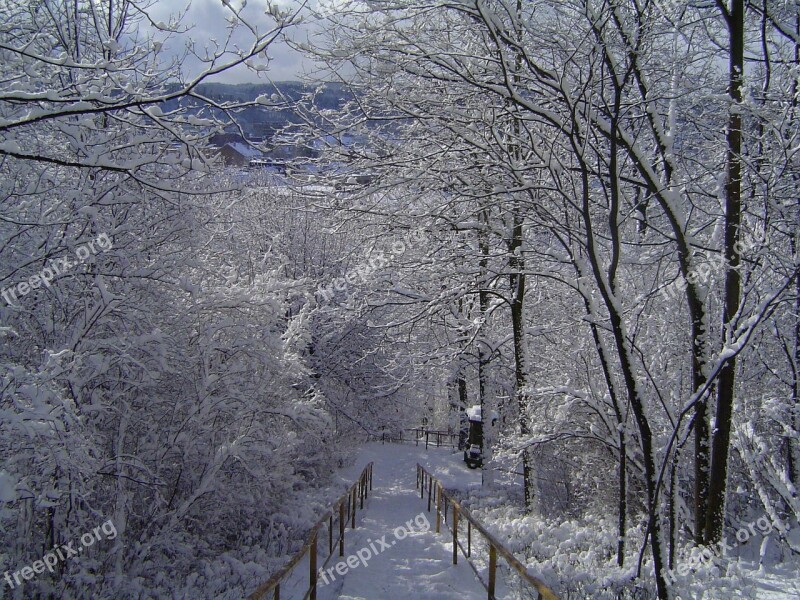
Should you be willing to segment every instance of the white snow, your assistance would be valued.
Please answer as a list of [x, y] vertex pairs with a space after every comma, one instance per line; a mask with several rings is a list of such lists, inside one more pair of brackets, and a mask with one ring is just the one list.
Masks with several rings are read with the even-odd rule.
[[[400, 599], [405, 598], [439, 600], [484, 599], [486, 593], [461, 554], [457, 565], [452, 565], [452, 543], [443, 523], [440, 535], [434, 534], [435, 512], [427, 513], [427, 499], [421, 500], [415, 488], [417, 462], [436, 474], [446, 486], [468, 487], [480, 485], [480, 471], [470, 471], [452, 450], [420, 446], [371, 443], [365, 446], [356, 464], [344, 473], [351, 480], [355, 479], [366, 464], [373, 460], [374, 489], [363, 511], [358, 513], [356, 530], [346, 535], [345, 558], [385, 535], [386, 542], [395, 542], [391, 547], [369, 560], [366, 566], [360, 565], [318, 590], [319, 600], [345, 599], [350, 600]], [[416, 528], [402, 540], [394, 538], [393, 531], [421, 514], [425, 514], [431, 527], [427, 533]], [[335, 566], [339, 559], [337, 555], [328, 564], [328, 568]]]
[[16, 482], [13, 476], [8, 473], [3, 469], [0, 473], [0, 502], [5, 503], [9, 503], [13, 502], [17, 499], [16, 486]]
[[230, 142], [232, 143], [225, 144], [233, 149], [241, 155], [245, 157], [254, 158], [258, 158], [264, 155], [260, 151], [246, 144], [239, 142]]

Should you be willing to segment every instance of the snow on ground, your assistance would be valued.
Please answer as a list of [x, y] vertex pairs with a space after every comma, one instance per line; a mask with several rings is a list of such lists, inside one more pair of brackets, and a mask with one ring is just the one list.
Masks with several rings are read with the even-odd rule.
[[755, 566], [752, 572], [756, 588], [753, 595], [759, 600], [797, 600], [800, 596], [800, 579], [798, 579], [799, 573], [788, 568], [774, 567], [774, 572], [759, 572]]
[[[450, 449], [408, 445], [372, 443], [364, 445], [354, 464], [336, 473], [337, 483], [343, 487], [352, 483], [370, 461], [374, 463], [374, 488], [363, 510], [358, 512], [356, 530], [346, 529], [345, 557], [340, 558], [336, 552], [326, 566], [325, 578], [319, 580], [318, 600], [391, 600], [409, 598], [417, 600], [483, 599], [487, 595], [460, 553], [457, 566], [452, 565], [452, 545], [450, 535], [444, 523], [440, 535], [434, 534], [435, 512], [427, 513], [427, 497], [422, 501], [416, 488], [416, 464], [420, 463], [449, 489], [478, 492], [477, 496], [492, 506], [496, 502], [479, 490], [481, 483], [481, 471], [468, 469], [461, 459], [461, 454]], [[795, 570], [788, 567], [761, 573], [754, 567], [744, 570], [739, 589], [741, 599], [784, 600], [800, 598], [800, 584]], [[308, 580], [307, 562], [303, 561], [282, 588], [282, 597], [301, 597]], [[498, 597], [520, 597], [511, 590], [518, 583], [498, 572]], [[707, 582], [710, 588], [696, 598], [720, 598], [729, 596], [714, 587], [713, 578]], [[490, 517], [485, 523], [500, 539], [504, 539], [503, 528]], [[473, 550], [481, 571], [485, 571], [485, 560], [481, 560], [476, 535], [473, 539]], [[349, 557], [353, 558], [344, 575], [336, 572], [336, 565], [343, 560], [342, 571]], [[324, 541], [320, 546], [320, 566], [327, 554]], [[703, 578], [696, 573], [697, 584]]]
[[[486, 593], [461, 555], [457, 566], [452, 565], [452, 544], [443, 524], [441, 535], [434, 534], [434, 512], [427, 513], [427, 500], [421, 500], [415, 488], [417, 462], [436, 474], [446, 486], [463, 487], [480, 485], [480, 471], [470, 471], [450, 449], [430, 448], [426, 451], [423, 446], [372, 443], [365, 446], [355, 464], [342, 474], [353, 481], [367, 463], [374, 462], [374, 487], [364, 511], [358, 513], [356, 530], [348, 530], [346, 536], [345, 557], [362, 552], [366, 565], [360, 562], [343, 576], [336, 573], [335, 567], [340, 558], [336, 555], [328, 564], [327, 585], [322, 581], [318, 593], [319, 600], [383, 600], [409, 598], [424, 600], [476, 600], [485, 598]], [[378, 550], [377, 555], [366, 558], [367, 551], [373, 554], [372, 549]]]

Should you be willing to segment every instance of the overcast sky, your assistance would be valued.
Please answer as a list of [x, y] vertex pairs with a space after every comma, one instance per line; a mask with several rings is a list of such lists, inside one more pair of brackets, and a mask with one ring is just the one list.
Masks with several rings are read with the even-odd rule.
[[[182, 21], [183, 26], [192, 26], [191, 37], [199, 47], [203, 47], [212, 39], [222, 42], [226, 36], [227, 19], [231, 13], [224, 6], [222, 0], [192, 0], [190, 6], [187, 0], [157, 0], [148, 11], [155, 22], [168, 22], [170, 15], [176, 15], [185, 10], [188, 4], [189, 9]], [[213, 80], [231, 83], [279, 81], [300, 79], [304, 73], [311, 73], [314, 69], [314, 65], [284, 43], [279, 43], [271, 46], [268, 53], [271, 58], [268, 71], [259, 78], [253, 71], [243, 67], [228, 72]], [[274, 22], [265, 14], [267, 6], [266, 0], [247, 0], [246, 6], [242, 14], [261, 31], [268, 31]], [[303, 25], [289, 33], [294, 39], [307, 38], [313, 30], [311, 26]], [[280, 0], [280, 6], [297, 8], [301, 3], [294, 0]], [[234, 38], [243, 45], [248, 42], [252, 42], [252, 37], [242, 35]], [[174, 54], [179, 50], [177, 41], [173, 40], [168, 46]], [[243, 0], [230, 0], [236, 7], [241, 6]], [[179, 45], [183, 48], [183, 40]]]

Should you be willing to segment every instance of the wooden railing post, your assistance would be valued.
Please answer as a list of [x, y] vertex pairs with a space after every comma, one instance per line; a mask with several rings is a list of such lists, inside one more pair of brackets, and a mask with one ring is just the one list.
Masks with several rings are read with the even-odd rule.
[[425, 446], [426, 450], [428, 449], [429, 439], [429, 431], [426, 430], [425, 434], [426, 442]]
[[273, 598], [273, 600], [280, 600], [280, 584], [277, 584], [274, 589]]
[[493, 544], [489, 543], [489, 563], [488, 586], [488, 600], [495, 600], [496, 574], [497, 552]]
[[453, 565], [457, 565], [458, 551], [458, 511], [455, 505], [453, 505], [452, 525], [453, 539]]
[[440, 533], [441, 509], [441, 489], [439, 484], [437, 484], [436, 488], [436, 518], [435, 531], [437, 534]]
[[317, 582], [317, 531], [315, 531], [312, 538], [310, 549], [309, 571], [310, 579], [310, 587], [311, 591], [310, 596], [310, 600], [316, 600]]
[[351, 524], [351, 528], [355, 529], [356, 523], [356, 511], [357, 507], [356, 498], [356, 491], [354, 487], [351, 495], [352, 511], [351, 515], [352, 519]]
[[344, 556], [344, 546], [345, 524], [345, 517], [344, 500], [340, 501], [339, 510], [339, 556], [342, 557]]
[[472, 525], [470, 521], [468, 521], [468, 535], [467, 558], [471, 557], [471, 533]]
[[431, 499], [433, 482], [433, 478], [429, 475], [428, 480], [428, 507], [427, 509], [429, 513], [431, 510]]
[[332, 512], [329, 521], [329, 528], [328, 526], [329, 534], [329, 547], [328, 556], [332, 555], [333, 551], [333, 522], [334, 520]]

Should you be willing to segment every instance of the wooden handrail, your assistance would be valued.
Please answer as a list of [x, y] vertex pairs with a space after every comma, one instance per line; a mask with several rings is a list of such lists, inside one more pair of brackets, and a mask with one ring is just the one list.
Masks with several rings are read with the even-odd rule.
[[[431, 493], [435, 499], [436, 511], [436, 533], [440, 532], [440, 521], [443, 517], [447, 523], [447, 505], [452, 506], [452, 534], [454, 545], [453, 564], [457, 564], [457, 557], [456, 546], [459, 547], [481, 583], [487, 591], [489, 600], [495, 600], [496, 569], [497, 555], [502, 556], [511, 567], [518, 572], [523, 580], [538, 591], [540, 600], [558, 600], [557, 596], [543, 581], [529, 573], [527, 568], [493, 535], [465, 508], [449, 494], [445, 490], [441, 482], [423, 467], [417, 463], [417, 488], [421, 493], [420, 497], [424, 499], [426, 483], [428, 484], [428, 511], [431, 511]], [[473, 528], [480, 532], [487, 541], [489, 546], [489, 582], [484, 582], [477, 570], [470, 560], [472, 552], [472, 543], [471, 537]], [[466, 552], [458, 539], [458, 522], [463, 519], [468, 523], [468, 549]]]
[[[436, 447], [447, 446], [457, 447], [460, 434], [442, 430], [433, 430], [425, 428], [412, 428], [402, 430], [395, 437], [391, 433], [383, 432], [379, 434], [371, 434], [368, 438], [368, 440], [380, 441], [384, 443], [414, 443], [418, 446], [424, 438], [426, 450], [430, 444]], [[403, 432], [409, 432], [413, 435], [408, 436], [404, 439]]]
[[364, 500], [372, 489], [372, 481], [373, 463], [369, 463], [364, 469], [359, 477], [317, 522], [311, 529], [302, 548], [295, 553], [287, 563], [249, 596], [247, 600], [262, 600], [269, 591], [273, 592], [273, 600], [280, 600], [280, 585], [283, 580], [304, 557], [306, 553], [310, 551], [309, 572], [309, 586], [304, 593], [303, 599], [308, 598], [316, 600], [317, 582], [317, 552], [318, 536], [320, 529], [327, 524], [329, 536], [329, 555], [323, 564], [322, 569], [334, 555], [333, 523], [337, 517], [339, 521], [339, 536], [336, 540], [339, 547], [339, 556], [344, 556], [344, 536], [347, 522], [351, 521], [351, 527], [355, 529], [355, 517], [359, 504], [363, 511]]

